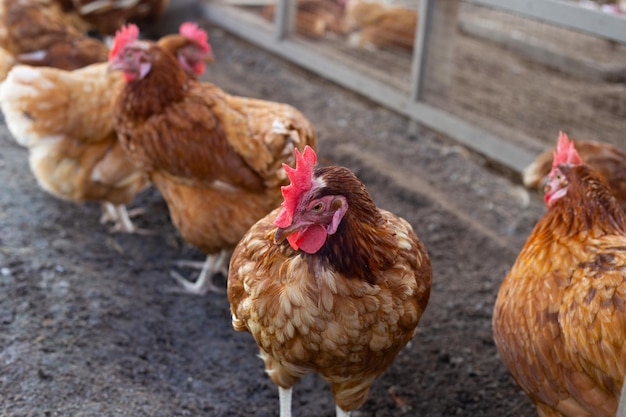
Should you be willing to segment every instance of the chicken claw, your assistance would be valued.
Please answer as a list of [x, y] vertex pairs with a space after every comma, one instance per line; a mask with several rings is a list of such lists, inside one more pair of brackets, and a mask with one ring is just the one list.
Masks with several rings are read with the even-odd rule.
[[104, 224], [110, 222], [114, 224], [110, 231], [112, 233], [133, 233], [147, 235], [155, 233], [149, 230], [138, 228], [132, 223], [131, 218], [132, 217], [143, 214], [145, 210], [141, 208], [137, 208], [127, 212], [125, 205], [116, 205], [106, 202], [102, 202], [102, 209], [103, 213], [100, 219], [100, 223]]
[[[200, 295], [204, 295], [210, 292], [225, 293], [225, 289], [217, 286], [213, 281], [214, 276], [219, 272], [227, 274], [227, 264], [229, 257], [228, 251], [222, 251], [217, 254], [208, 255], [205, 262], [201, 266], [202, 269], [196, 281], [192, 282], [184, 278], [178, 273], [174, 271], [170, 271], [170, 275], [183, 286], [179, 290], [186, 293]], [[176, 265], [197, 268], [199, 263], [191, 261], [178, 261]]]

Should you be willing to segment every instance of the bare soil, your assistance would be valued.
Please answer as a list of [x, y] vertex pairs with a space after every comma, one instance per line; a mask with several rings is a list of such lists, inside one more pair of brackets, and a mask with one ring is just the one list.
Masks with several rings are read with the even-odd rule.
[[[153, 188], [141, 194], [132, 206], [146, 209], [136, 223], [157, 233], [148, 236], [112, 234], [99, 221], [99, 204], [76, 205], [55, 199], [40, 189], [29, 170], [26, 151], [17, 145], [2, 125], [0, 129], [0, 374], [0, 416], [278, 416], [278, 391], [266, 376], [251, 335], [233, 332], [225, 293], [198, 297], [171, 292], [175, 284], [169, 273], [176, 259], [204, 260], [202, 252], [184, 243], [170, 222], [165, 203]], [[367, 403], [353, 415], [361, 417], [418, 416], [536, 416], [528, 398], [517, 388], [499, 360], [492, 338], [491, 315], [498, 287], [543, 209], [540, 198], [508, 178], [490, 170], [488, 162], [429, 130], [410, 131], [408, 120], [274, 57], [213, 27], [209, 34], [217, 59], [205, 77], [231, 93], [293, 103], [312, 121], [319, 135], [320, 157], [353, 169], [364, 181], [378, 205], [408, 219], [427, 246], [433, 265], [432, 298], [413, 341], [402, 351], [388, 371], [374, 384]], [[334, 416], [334, 404], [327, 384], [317, 375], [306, 376], [294, 388], [293, 416]], [[551, 111], [568, 114], [571, 109], [552, 106]], [[473, 70], [480, 74], [480, 66], [473, 63]]]

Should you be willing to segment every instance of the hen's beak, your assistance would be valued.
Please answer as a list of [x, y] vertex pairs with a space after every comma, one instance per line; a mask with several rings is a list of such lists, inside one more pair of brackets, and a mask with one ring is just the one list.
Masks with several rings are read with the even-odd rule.
[[274, 237], [274, 242], [275, 244], [279, 244], [283, 241], [284, 241], [287, 236], [288, 235], [284, 232], [288, 229], [281, 228], [277, 228]]
[[209, 63], [213, 63], [215, 60], [214, 56], [212, 52], [213, 51], [208, 51], [210, 52], [205, 53], [203, 57], [202, 57], [205, 62]]
[[115, 60], [111, 60], [113, 61], [110, 61], [107, 67], [107, 73], [110, 73], [114, 71], [118, 71], [123, 69], [123, 65], [122, 65], [121, 61]]
[[301, 225], [293, 224], [286, 228], [277, 228], [274, 237], [274, 243], [277, 244], [281, 243], [283, 241], [290, 235], [294, 232], [301, 228]]

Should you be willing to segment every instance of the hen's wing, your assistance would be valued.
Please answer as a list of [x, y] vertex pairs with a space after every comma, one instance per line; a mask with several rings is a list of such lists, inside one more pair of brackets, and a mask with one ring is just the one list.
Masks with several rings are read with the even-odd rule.
[[[573, 258], [563, 264], [574, 266], [551, 270], [544, 276], [526, 276], [522, 279], [514, 279], [509, 275], [505, 280], [494, 311], [494, 336], [501, 358], [516, 380], [539, 409], [545, 410], [543, 415], [553, 415], [555, 408], [566, 416], [585, 415], [608, 416], [614, 415], [626, 363], [626, 348], [624, 341], [626, 330], [624, 306], [626, 302], [626, 254], [623, 237], [606, 238], [600, 249], [589, 248], [572, 250], [579, 256], [581, 251], [589, 251], [588, 261], [580, 263]], [[522, 264], [517, 265], [510, 273], [526, 273]]]
[[594, 415], [614, 415], [626, 371], [626, 252], [623, 238], [605, 238], [601, 248], [587, 261], [577, 266], [571, 277], [571, 283], [566, 290], [559, 311], [559, 321], [562, 327], [566, 357], [571, 361], [572, 373], [566, 376], [570, 395], [583, 405]]
[[[285, 175], [280, 165], [284, 162], [291, 162], [294, 147], [303, 148], [307, 143], [314, 145], [316, 140], [309, 123], [292, 107], [280, 104], [282, 113], [270, 112], [279, 105], [259, 100], [245, 99], [231, 96], [212, 84], [189, 81], [189, 87], [185, 100], [168, 104], [164, 109], [145, 120], [139, 119], [123, 125], [125, 146], [145, 169], [166, 172], [182, 181], [212, 188], [219, 182], [222, 186], [243, 188], [252, 192], [262, 192], [268, 188], [284, 183]], [[167, 132], [166, 136], [159, 132]]]
[[229, 124], [225, 127], [228, 140], [231, 145], [236, 151], [262, 178], [266, 187], [270, 188], [286, 183], [286, 174], [282, 166], [283, 162], [293, 167], [295, 163], [294, 147], [302, 151], [307, 144], [317, 150], [317, 139], [313, 127], [300, 111], [289, 105], [270, 101], [226, 95], [226, 103], [236, 112], [244, 117], [245, 124]]
[[[232, 130], [237, 131], [237, 126], [244, 126], [246, 122], [245, 117], [226, 104], [219, 89], [190, 79], [184, 100], [168, 103], [145, 118], [137, 117], [125, 117], [129, 113], [122, 108], [116, 113], [118, 121], [116, 128], [125, 147], [135, 161], [146, 171], [157, 171], [188, 185], [210, 188], [216, 185], [241, 188], [254, 192], [263, 192], [263, 183], [261, 178], [231, 146], [226, 135]], [[151, 102], [148, 96], [145, 101]]]
[[18, 54], [15, 58], [18, 62], [26, 65], [39, 66], [45, 66], [62, 69], [69, 70], [80, 68], [95, 63], [102, 62], [106, 62], [108, 54], [108, 48], [100, 41], [86, 36], [83, 36], [72, 39], [62, 39], [54, 42], [44, 49], [31, 52], [23, 53]]

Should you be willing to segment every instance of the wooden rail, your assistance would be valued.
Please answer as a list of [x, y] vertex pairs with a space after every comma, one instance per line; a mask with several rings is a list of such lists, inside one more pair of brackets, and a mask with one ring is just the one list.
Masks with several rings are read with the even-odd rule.
[[[291, 38], [295, 9], [293, 0], [276, 0], [276, 13], [273, 25], [232, 6], [231, 2], [244, 0], [205, 0], [201, 3], [204, 16], [213, 23], [285, 59], [391, 109], [420, 124], [446, 135], [497, 164], [519, 174], [537, 156], [526, 149], [536, 149], [537, 141], [520, 132], [515, 133], [519, 143], [527, 143], [535, 145], [525, 149], [466, 121], [459, 117], [422, 101], [426, 65], [445, 69], [449, 62], [435, 62], [439, 60], [451, 59], [451, 54], [441, 53], [447, 42], [440, 41], [451, 34], [450, 29], [455, 30], [459, 0], [421, 0], [418, 27], [412, 61], [410, 84], [406, 91], [401, 91], [362, 73], [342, 63], [341, 57], [329, 55], [328, 51], [321, 51], [315, 43]], [[558, 0], [466, 0], [473, 3], [512, 12], [524, 16], [587, 32], [618, 42], [626, 42], [626, 19], [586, 9]], [[430, 47], [438, 40], [437, 54], [429, 53]], [[429, 78], [428, 83], [437, 81]]]

